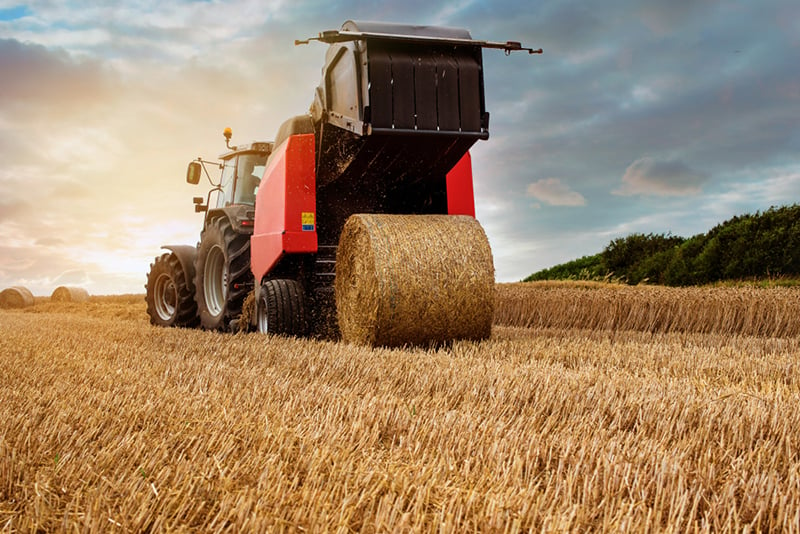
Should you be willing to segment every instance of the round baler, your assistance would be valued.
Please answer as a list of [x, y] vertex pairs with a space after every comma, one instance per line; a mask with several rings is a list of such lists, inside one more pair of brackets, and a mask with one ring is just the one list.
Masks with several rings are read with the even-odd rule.
[[[485, 108], [482, 48], [540, 53], [514, 42], [497, 43], [473, 40], [466, 29], [346, 21], [340, 30], [324, 32], [310, 39], [329, 44], [320, 82], [308, 114], [290, 118], [280, 126], [274, 141], [233, 147], [221, 157], [222, 178], [216, 184], [207, 172], [209, 162], [199, 159], [190, 164], [186, 180], [196, 184], [204, 171], [214, 186], [206, 200], [195, 197], [196, 210], [207, 213], [199, 245], [191, 252], [165, 254], [154, 264], [148, 279], [148, 311], [154, 324], [192, 326], [222, 330], [251, 328], [265, 333], [340, 336], [346, 341], [375, 345], [446, 343], [455, 339], [484, 339], [491, 334], [494, 273], [489, 243], [475, 216], [470, 146], [489, 137], [489, 115]], [[244, 302], [252, 302], [255, 310], [247, 310], [242, 321]]]

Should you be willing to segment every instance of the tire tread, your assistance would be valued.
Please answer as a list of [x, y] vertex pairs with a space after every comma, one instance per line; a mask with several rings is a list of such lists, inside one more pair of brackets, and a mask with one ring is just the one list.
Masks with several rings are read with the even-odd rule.
[[306, 317], [304, 288], [298, 281], [290, 279], [269, 279], [262, 284], [260, 308], [266, 305], [268, 315], [269, 333], [297, 336], [305, 336], [308, 328]]

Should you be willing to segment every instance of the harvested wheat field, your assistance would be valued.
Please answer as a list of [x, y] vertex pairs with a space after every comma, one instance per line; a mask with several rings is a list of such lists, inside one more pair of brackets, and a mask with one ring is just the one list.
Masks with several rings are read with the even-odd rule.
[[800, 290], [795, 287], [776, 287], [767, 289], [755, 287], [676, 287], [636, 286], [591, 282], [559, 282], [506, 283], [496, 285], [496, 299], [503, 304], [497, 307], [493, 322], [500, 325], [542, 328], [581, 328], [611, 330], [634, 330], [655, 333], [677, 332], [734, 334], [778, 337], [800, 335]]
[[[148, 325], [143, 297], [92, 297], [87, 304], [40, 302], [30, 308], [0, 312], [0, 530], [9, 532], [48, 531], [439, 531], [444, 532], [599, 531], [799, 531], [800, 517], [800, 339], [797, 334], [754, 336], [728, 332], [659, 331], [646, 321], [636, 330], [605, 327], [631, 324], [620, 319], [597, 320], [588, 325], [517, 327], [495, 326], [490, 339], [438, 349], [371, 349], [334, 342], [159, 328]], [[574, 286], [549, 294], [548, 313], [562, 316], [575, 305]], [[660, 287], [630, 288], [657, 309], [660, 299], [677, 306]], [[495, 317], [521, 302], [504, 296], [513, 287], [500, 287]], [[582, 298], [582, 303], [616, 313], [631, 309]], [[700, 301], [690, 309], [700, 323], [713, 315]], [[784, 303], [783, 291], [761, 290], [762, 301]], [[744, 290], [714, 295], [722, 299], [755, 298]], [[759, 332], [779, 331], [762, 318]], [[784, 321], [779, 309], [773, 310], [769, 320]], [[532, 312], [517, 308], [512, 318]]]

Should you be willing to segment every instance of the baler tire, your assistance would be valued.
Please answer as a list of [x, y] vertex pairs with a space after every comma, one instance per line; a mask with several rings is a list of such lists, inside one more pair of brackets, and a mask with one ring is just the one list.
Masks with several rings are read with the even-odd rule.
[[156, 258], [152, 264], [145, 284], [147, 311], [152, 325], [168, 327], [192, 327], [198, 325], [197, 307], [188, 279], [177, 257], [172, 253], [166, 253]]
[[226, 331], [241, 316], [243, 303], [248, 292], [252, 285], [252, 275], [250, 269], [250, 236], [236, 232], [227, 217], [221, 217], [208, 224], [202, 233], [195, 264], [195, 299], [202, 329]]
[[295, 280], [287, 279], [273, 279], [263, 282], [256, 310], [258, 331], [263, 334], [274, 334], [292, 336], [306, 336], [308, 329], [308, 324], [306, 313], [305, 295], [302, 284]]

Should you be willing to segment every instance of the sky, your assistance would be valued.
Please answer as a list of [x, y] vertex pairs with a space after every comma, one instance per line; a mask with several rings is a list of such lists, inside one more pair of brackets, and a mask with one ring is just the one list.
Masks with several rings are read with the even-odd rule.
[[467, 28], [475, 39], [518, 42], [545, 50], [542, 56], [483, 51], [487, 111], [491, 113], [490, 138], [472, 147], [477, 216], [492, 244], [497, 281], [515, 281], [543, 268], [601, 251], [612, 239], [636, 232], [670, 233], [687, 237], [706, 231], [732, 216], [800, 202], [800, 3], [795, 0], [625, 0], [587, 1], [531, 0], [371, 1], [339, 0], [119, 1], [106, 8], [93, 1], [0, 1], [0, 287], [23, 284], [38, 295], [49, 295], [58, 285], [79, 285], [93, 294], [143, 293], [147, 270], [163, 244], [196, 244], [203, 218], [192, 210], [192, 196], [204, 196], [208, 188], [185, 183], [186, 164], [197, 156], [214, 160], [224, 149], [223, 128], [233, 128], [233, 143], [272, 139], [283, 119], [308, 111], [319, 79], [327, 45], [294, 46], [294, 40], [337, 28], [348, 19], [449, 26]]

